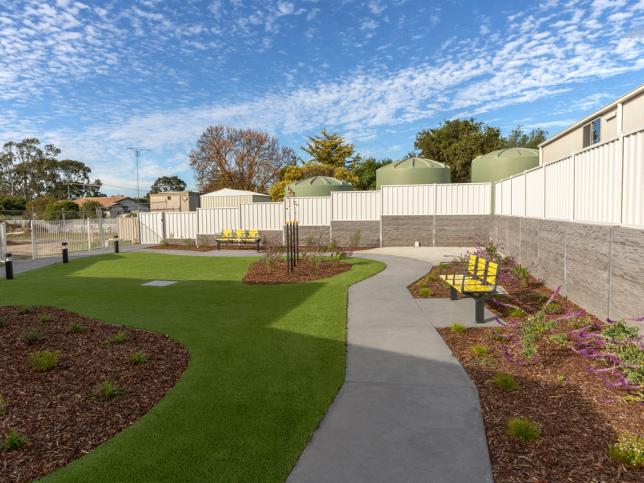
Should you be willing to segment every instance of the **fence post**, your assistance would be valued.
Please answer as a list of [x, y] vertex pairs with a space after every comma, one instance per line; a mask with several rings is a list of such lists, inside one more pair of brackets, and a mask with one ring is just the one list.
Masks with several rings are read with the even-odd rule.
[[436, 222], [437, 202], [438, 195], [437, 191], [437, 188], [438, 184], [434, 183], [434, 201], [432, 227], [432, 246], [436, 246]]
[[90, 222], [89, 218], [87, 219], [86, 220], [87, 240], [88, 251], [91, 251], [91, 229]]
[[35, 220], [31, 219], [30, 222], [31, 239], [32, 245], [32, 259], [36, 260], [37, 254], [37, 249], [35, 231]]
[[571, 221], [574, 221], [576, 216], [576, 212], [575, 208], [576, 204], [576, 153], [573, 153], [571, 161], [572, 165], [572, 188], [571, 193], [572, 191], [572, 205], [571, 209], [572, 213]]
[[167, 237], [166, 228], [166, 223], [165, 212], [161, 212], [161, 215], [162, 241], [166, 241], [166, 235]]

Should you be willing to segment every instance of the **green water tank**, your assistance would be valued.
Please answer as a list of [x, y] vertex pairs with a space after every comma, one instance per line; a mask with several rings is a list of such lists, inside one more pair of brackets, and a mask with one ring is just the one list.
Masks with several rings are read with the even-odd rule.
[[539, 166], [539, 153], [537, 149], [525, 148], [508, 148], [491, 152], [477, 157], [472, 161], [471, 172], [471, 182], [475, 183], [480, 182], [494, 182], [511, 176], [533, 168]]
[[295, 196], [299, 197], [316, 196], [330, 196], [332, 191], [353, 191], [353, 185], [349, 182], [326, 176], [314, 176], [309, 178], [303, 179], [290, 184], [285, 189], [285, 196]]
[[451, 183], [451, 172], [450, 167], [443, 163], [429, 159], [417, 157], [409, 157], [409, 158], [380, 167], [376, 172], [376, 183], [378, 188], [384, 185], [401, 185], [420, 184]]

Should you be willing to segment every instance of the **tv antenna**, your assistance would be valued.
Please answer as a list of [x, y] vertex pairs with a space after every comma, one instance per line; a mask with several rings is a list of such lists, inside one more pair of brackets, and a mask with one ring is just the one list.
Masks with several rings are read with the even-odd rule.
[[139, 173], [139, 168], [140, 156], [142, 151], [152, 151], [149, 149], [138, 147], [129, 147], [126, 149], [134, 151], [136, 162], [136, 173], [137, 195], [137, 202], [141, 201], [140, 200], [140, 196]]

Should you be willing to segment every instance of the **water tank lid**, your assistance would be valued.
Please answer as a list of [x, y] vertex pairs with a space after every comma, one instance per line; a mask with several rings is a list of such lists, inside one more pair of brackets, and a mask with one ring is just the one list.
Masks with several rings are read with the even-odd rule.
[[405, 159], [385, 165], [379, 169], [415, 168], [428, 168], [451, 169], [447, 164], [433, 160], [425, 158], [419, 157], [410, 157]]
[[537, 149], [520, 147], [515, 147], [511, 148], [508, 148], [492, 151], [488, 153], [478, 156], [474, 159], [485, 158], [508, 158], [529, 157], [533, 157], [538, 156], [539, 151]]
[[299, 180], [293, 183], [293, 185], [302, 186], [336, 186], [340, 185], [351, 186], [351, 183], [331, 177], [323, 176], [315, 176]]

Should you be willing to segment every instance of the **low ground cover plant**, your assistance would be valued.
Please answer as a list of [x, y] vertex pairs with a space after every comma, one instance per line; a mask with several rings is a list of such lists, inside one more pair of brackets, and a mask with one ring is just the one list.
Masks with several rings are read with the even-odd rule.
[[500, 389], [504, 391], [509, 392], [515, 391], [519, 389], [519, 384], [511, 374], [505, 373], [500, 372], [495, 374], [490, 380], [491, 384], [492, 383]]
[[85, 326], [77, 322], [73, 323], [69, 326], [69, 332], [76, 334], [78, 334], [86, 331], [87, 329]]
[[636, 435], [631, 433], [625, 432], [620, 435], [617, 442], [609, 447], [609, 454], [611, 458], [624, 464], [629, 466], [638, 467], [644, 466], [644, 437], [640, 435]]
[[3, 416], [5, 416], [7, 413], [7, 403], [1, 393], [0, 396], [0, 417]]
[[127, 341], [128, 337], [128, 335], [126, 331], [119, 331], [107, 340], [111, 344], [122, 344]]
[[48, 371], [52, 369], [58, 365], [59, 357], [59, 352], [44, 350], [42, 351], [33, 352], [29, 354], [29, 358], [34, 369], [39, 372], [44, 372]]
[[149, 355], [142, 351], [136, 351], [132, 353], [131, 353], [129, 357], [130, 362], [133, 364], [143, 364], [148, 362], [149, 360]]
[[28, 438], [21, 434], [16, 430], [12, 428], [4, 435], [3, 442], [3, 449], [6, 451], [11, 451], [18, 450], [26, 446], [29, 442]]
[[450, 330], [455, 333], [461, 333], [465, 332], [466, 328], [463, 324], [456, 322], [451, 325]]
[[24, 338], [26, 342], [28, 345], [32, 345], [40, 341], [45, 338], [45, 336], [43, 332], [40, 328], [33, 328], [26, 332]]
[[121, 395], [123, 392], [122, 388], [117, 385], [114, 381], [110, 379], [106, 379], [99, 384], [96, 390], [96, 398], [102, 401], [107, 401]]
[[490, 351], [489, 347], [486, 346], [481, 344], [476, 344], [471, 347], [471, 350], [476, 356], [480, 357], [484, 357], [490, 355]]
[[538, 424], [528, 418], [520, 417], [515, 417], [507, 421], [507, 430], [510, 435], [519, 440], [525, 443], [529, 443], [537, 440], [541, 438], [541, 434]]

